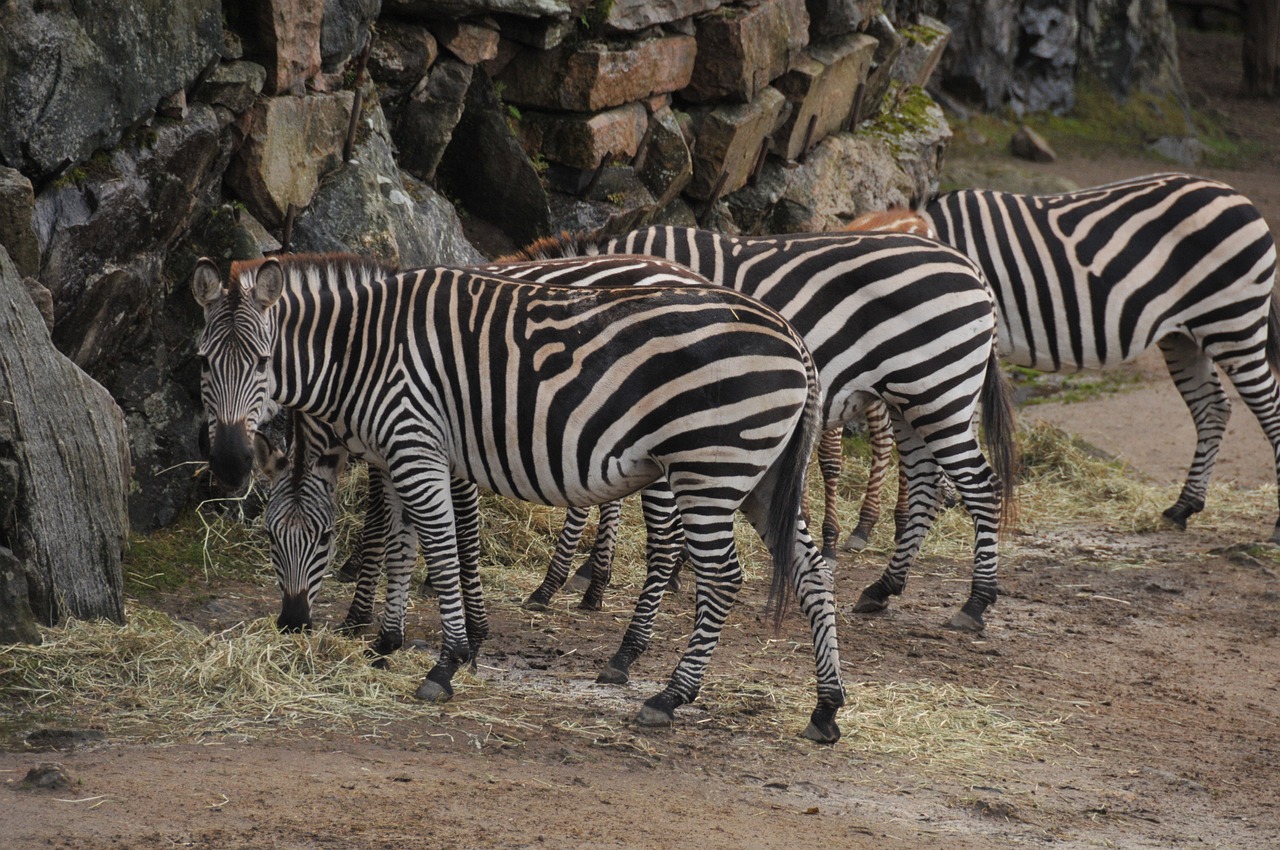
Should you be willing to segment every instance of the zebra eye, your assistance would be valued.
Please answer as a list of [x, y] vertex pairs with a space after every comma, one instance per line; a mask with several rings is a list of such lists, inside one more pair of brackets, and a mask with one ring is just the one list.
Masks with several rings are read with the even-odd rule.
[[270, 360], [269, 356], [260, 356], [257, 361], [257, 372], [265, 372], [269, 364]]
[[208, 356], [204, 354], [198, 355], [198, 359], [202, 372], [207, 372], [210, 368], [210, 361]]

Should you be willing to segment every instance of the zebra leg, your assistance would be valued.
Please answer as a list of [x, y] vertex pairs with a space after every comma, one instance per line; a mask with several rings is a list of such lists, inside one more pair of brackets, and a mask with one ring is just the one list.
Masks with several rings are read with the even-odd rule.
[[772, 550], [775, 545], [791, 545], [794, 551], [793, 590], [800, 607], [809, 622], [814, 646], [818, 703], [802, 736], [819, 743], [835, 743], [841, 735], [835, 716], [837, 711], [845, 702], [845, 693], [841, 675], [836, 625], [836, 612], [831, 569], [803, 524], [798, 530], [797, 539], [791, 542], [774, 540], [768, 530], [768, 502], [757, 497], [757, 490], [742, 505], [743, 512]]
[[366, 497], [366, 513], [358, 551], [352, 554], [353, 559], [358, 555], [358, 569], [355, 579], [356, 584], [351, 604], [339, 630], [347, 633], [358, 634], [373, 622], [373, 605], [379, 577], [387, 557], [387, 548], [391, 533], [391, 518], [387, 506], [383, 473], [371, 464], [368, 468], [368, 491]]
[[383, 669], [387, 666], [386, 657], [400, 648], [404, 642], [404, 623], [413, 571], [417, 560], [418, 538], [414, 528], [404, 522], [404, 511], [398, 495], [391, 489], [388, 478], [384, 473], [380, 477], [386, 520], [385, 546], [383, 553], [386, 576], [386, 598], [379, 634], [370, 651], [375, 657], [374, 665]]
[[[457, 669], [470, 659], [470, 645], [461, 588], [458, 541], [455, 531], [455, 518], [451, 494], [452, 483], [447, 462], [441, 457], [426, 456], [419, 443], [415, 442], [410, 450], [389, 450], [387, 458], [389, 494], [397, 499], [388, 501], [388, 508], [394, 515], [401, 513], [417, 538], [428, 567], [428, 575], [439, 601], [442, 641], [439, 660], [415, 692], [415, 698], [427, 701], [443, 702], [453, 697], [452, 678]], [[402, 577], [389, 575], [387, 611], [383, 618], [402, 623], [409, 579], [407, 574]]]
[[910, 568], [937, 513], [939, 468], [936, 460], [921, 436], [905, 422], [900, 412], [894, 410], [891, 414], [895, 427], [900, 461], [900, 478], [898, 507], [895, 511], [896, 541], [895, 551], [885, 572], [873, 583], [863, 590], [853, 609], [854, 613], [874, 613], [888, 608], [890, 596], [900, 595], [904, 589]]
[[1195, 423], [1197, 438], [1195, 453], [1182, 490], [1175, 504], [1163, 512], [1164, 518], [1179, 529], [1185, 530], [1189, 516], [1203, 510], [1209, 481], [1230, 413], [1230, 405], [1213, 362], [1192, 339], [1179, 335], [1160, 339], [1159, 345], [1170, 374]]
[[[1280, 386], [1271, 365], [1258, 352], [1248, 356], [1228, 356], [1219, 354], [1215, 356], [1216, 361], [1224, 370], [1246, 404], [1256, 417], [1273, 449], [1278, 487], [1278, 497], [1280, 497]], [[1272, 340], [1268, 347], [1280, 347], [1280, 339], [1275, 338], [1280, 331], [1274, 311], [1270, 328]], [[1273, 528], [1270, 542], [1280, 544], [1280, 518]]]
[[546, 610], [552, 598], [565, 583], [575, 553], [589, 515], [589, 507], [569, 507], [553, 556], [543, 581], [537, 589], [531, 593], [522, 606], [526, 609], [541, 611]]
[[646, 550], [647, 576], [630, 623], [619, 648], [597, 678], [597, 683], [624, 684], [629, 680], [629, 668], [648, 647], [651, 640], [654, 619], [682, 550], [683, 536], [680, 531], [674, 498], [664, 483], [645, 489], [642, 493], [642, 502], [647, 534]]
[[479, 535], [479, 511], [478, 488], [474, 483], [455, 478], [451, 483], [451, 498], [454, 510], [460, 569], [460, 585], [462, 594], [472, 669], [476, 669], [480, 645], [489, 637], [489, 623], [483, 597], [478, 568], [480, 548]]
[[960, 609], [944, 626], [956, 630], [979, 632], [985, 628], [983, 615], [987, 607], [996, 601], [998, 594], [998, 542], [1004, 495], [998, 477], [982, 455], [978, 443], [973, 441], [967, 461], [955, 462], [955, 454], [943, 457], [943, 470], [953, 481], [974, 524], [974, 563], [969, 597]]
[[733, 542], [726, 550], [721, 541], [726, 537], [732, 541], [732, 513], [721, 522], [713, 522], [706, 512], [700, 512], [698, 518], [700, 524], [699, 539], [706, 530], [709, 540], [690, 540], [688, 546], [694, 565], [695, 587], [695, 614], [694, 627], [687, 647], [664, 690], [645, 701], [637, 717], [639, 726], [667, 726], [674, 722], [674, 709], [696, 699], [706, 667], [719, 639], [724, 623], [741, 587], [742, 573]]
[[837, 511], [838, 485], [842, 466], [842, 441], [843, 425], [825, 431], [822, 435], [818, 447], [818, 457], [819, 467], [824, 483], [824, 513], [822, 527], [822, 556], [833, 561], [836, 557], [836, 546], [840, 533]]
[[590, 582], [578, 607], [585, 610], [602, 610], [604, 592], [611, 578], [611, 568], [620, 526], [622, 505], [621, 500], [615, 500], [599, 506], [599, 518], [596, 539], [589, 559], [584, 566], [590, 573]]
[[846, 551], [860, 551], [867, 546], [872, 531], [879, 518], [881, 507], [881, 496], [892, 455], [893, 445], [892, 427], [887, 406], [877, 399], [866, 407], [864, 412], [867, 422], [872, 458], [864, 497], [860, 511], [858, 524], [846, 540], [843, 547]]

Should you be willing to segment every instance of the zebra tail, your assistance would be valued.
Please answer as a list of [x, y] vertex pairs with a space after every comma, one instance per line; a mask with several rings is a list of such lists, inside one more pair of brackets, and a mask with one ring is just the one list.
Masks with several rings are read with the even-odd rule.
[[809, 389], [805, 408], [783, 452], [775, 462], [773, 470], [775, 477], [768, 523], [769, 538], [774, 542], [769, 546], [772, 556], [772, 574], [767, 610], [772, 611], [774, 631], [780, 631], [786, 610], [791, 601], [798, 554], [797, 540], [801, 522], [802, 503], [810, 457], [819, 434], [821, 404], [816, 373], [809, 361]]
[[1016, 519], [1015, 484], [1019, 472], [1013, 397], [1009, 381], [1000, 366], [997, 353], [993, 348], [989, 358], [986, 377], [981, 393], [982, 423], [991, 462], [1000, 481], [1002, 502], [1001, 511], [1002, 528]]

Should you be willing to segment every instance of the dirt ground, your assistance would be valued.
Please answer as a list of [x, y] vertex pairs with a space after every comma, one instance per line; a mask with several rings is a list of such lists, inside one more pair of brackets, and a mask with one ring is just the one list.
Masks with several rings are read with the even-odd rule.
[[[783, 734], [743, 733], [735, 720], [740, 713], [783, 712], [766, 698], [746, 704], [716, 685], [729, 674], [809, 688], [813, 667], [805, 628], [793, 615], [778, 640], [761, 618], [763, 582], [746, 585], [697, 704], [680, 710], [672, 730], [644, 731], [623, 722], [666, 678], [690, 630], [687, 595], [671, 600], [631, 685], [619, 688], [591, 684], [622, 634], [631, 599], [615, 591], [598, 614], [562, 606], [546, 614], [523, 612], [514, 599], [491, 595], [494, 639], [476, 680], [429, 721], [360, 731], [324, 728], [246, 740], [212, 731], [195, 744], [148, 746], [111, 742], [64, 751], [0, 751], [0, 848], [104, 848], [587, 847], [861, 848], [1280, 848], [1280, 584], [1273, 559], [1234, 545], [1266, 539], [1277, 512], [1269, 453], [1256, 422], [1241, 409], [1228, 436], [1222, 477], [1269, 493], [1250, 529], [1220, 523], [1210, 508], [1185, 531], [1122, 532], [1123, 524], [1012, 532], [1002, 548], [1002, 595], [981, 638], [938, 628], [962, 599], [967, 563], [935, 557], [923, 558], [904, 595], [883, 616], [859, 617], [846, 613], [851, 597], [883, 568], [878, 556], [846, 555], [836, 569], [846, 685], [972, 689], [1013, 723], [1034, 731], [1026, 743], [955, 764], [859, 739], [859, 714], [847, 708], [839, 717], [847, 738], [828, 748], [798, 738], [808, 704], [791, 707]], [[1193, 444], [1185, 411], [1158, 363], [1143, 363], [1152, 376], [1137, 389], [1075, 404], [1028, 407], [1023, 414], [1063, 422], [1157, 481], [1179, 481]], [[1232, 64], [1197, 44], [1183, 50], [1188, 80], [1254, 133], [1266, 126], [1280, 140], [1280, 105], [1235, 101]], [[1280, 219], [1279, 143], [1249, 172], [1219, 175], [1252, 193], [1275, 228]], [[1084, 185], [1156, 169], [1148, 159], [1044, 165]], [[188, 612], [195, 619], [271, 609], [270, 592], [247, 598], [239, 587]], [[486, 698], [535, 680], [546, 694], [515, 715], [485, 713]], [[18, 788], [31, 766], [59, 761], [75, 784], [62, 792]], [[419, 603], [410, 628], [434, 640], [434, 612]]]

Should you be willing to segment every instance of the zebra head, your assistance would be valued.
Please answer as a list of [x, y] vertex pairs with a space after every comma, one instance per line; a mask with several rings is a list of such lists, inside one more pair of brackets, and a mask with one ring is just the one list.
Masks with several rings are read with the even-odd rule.
[[247, 266], [224, 288], [216, 265], [206, 257], [197, 263], [191, 282], [193, 296], [204, 309], [206, 323], [196, 350], [201, 363], [201, 394], [207, 421], [210, 469], [216, 477], [233, 490], [241, 487], [250, 472], [254, 460], [252, 436], [261, 420], [273, 379], [271, 367], [276, 330], [269, 314], [283, 292], [284, 274], [278, 261], [271, 259]]
[[292, 427], [294, 436], [287, 455], [272, 447], [262, 435], [254, 436], [254, 457], [268, 481], [264, 526], [268, 537], [271, 558], [281, 592], [281, 609], [276, 626], [283, 631], [300, 631], [312, 627], [311, 609], [334, 552], [334, 506], [341, 456], [335, 453], [310, 451], [302, 428]]

